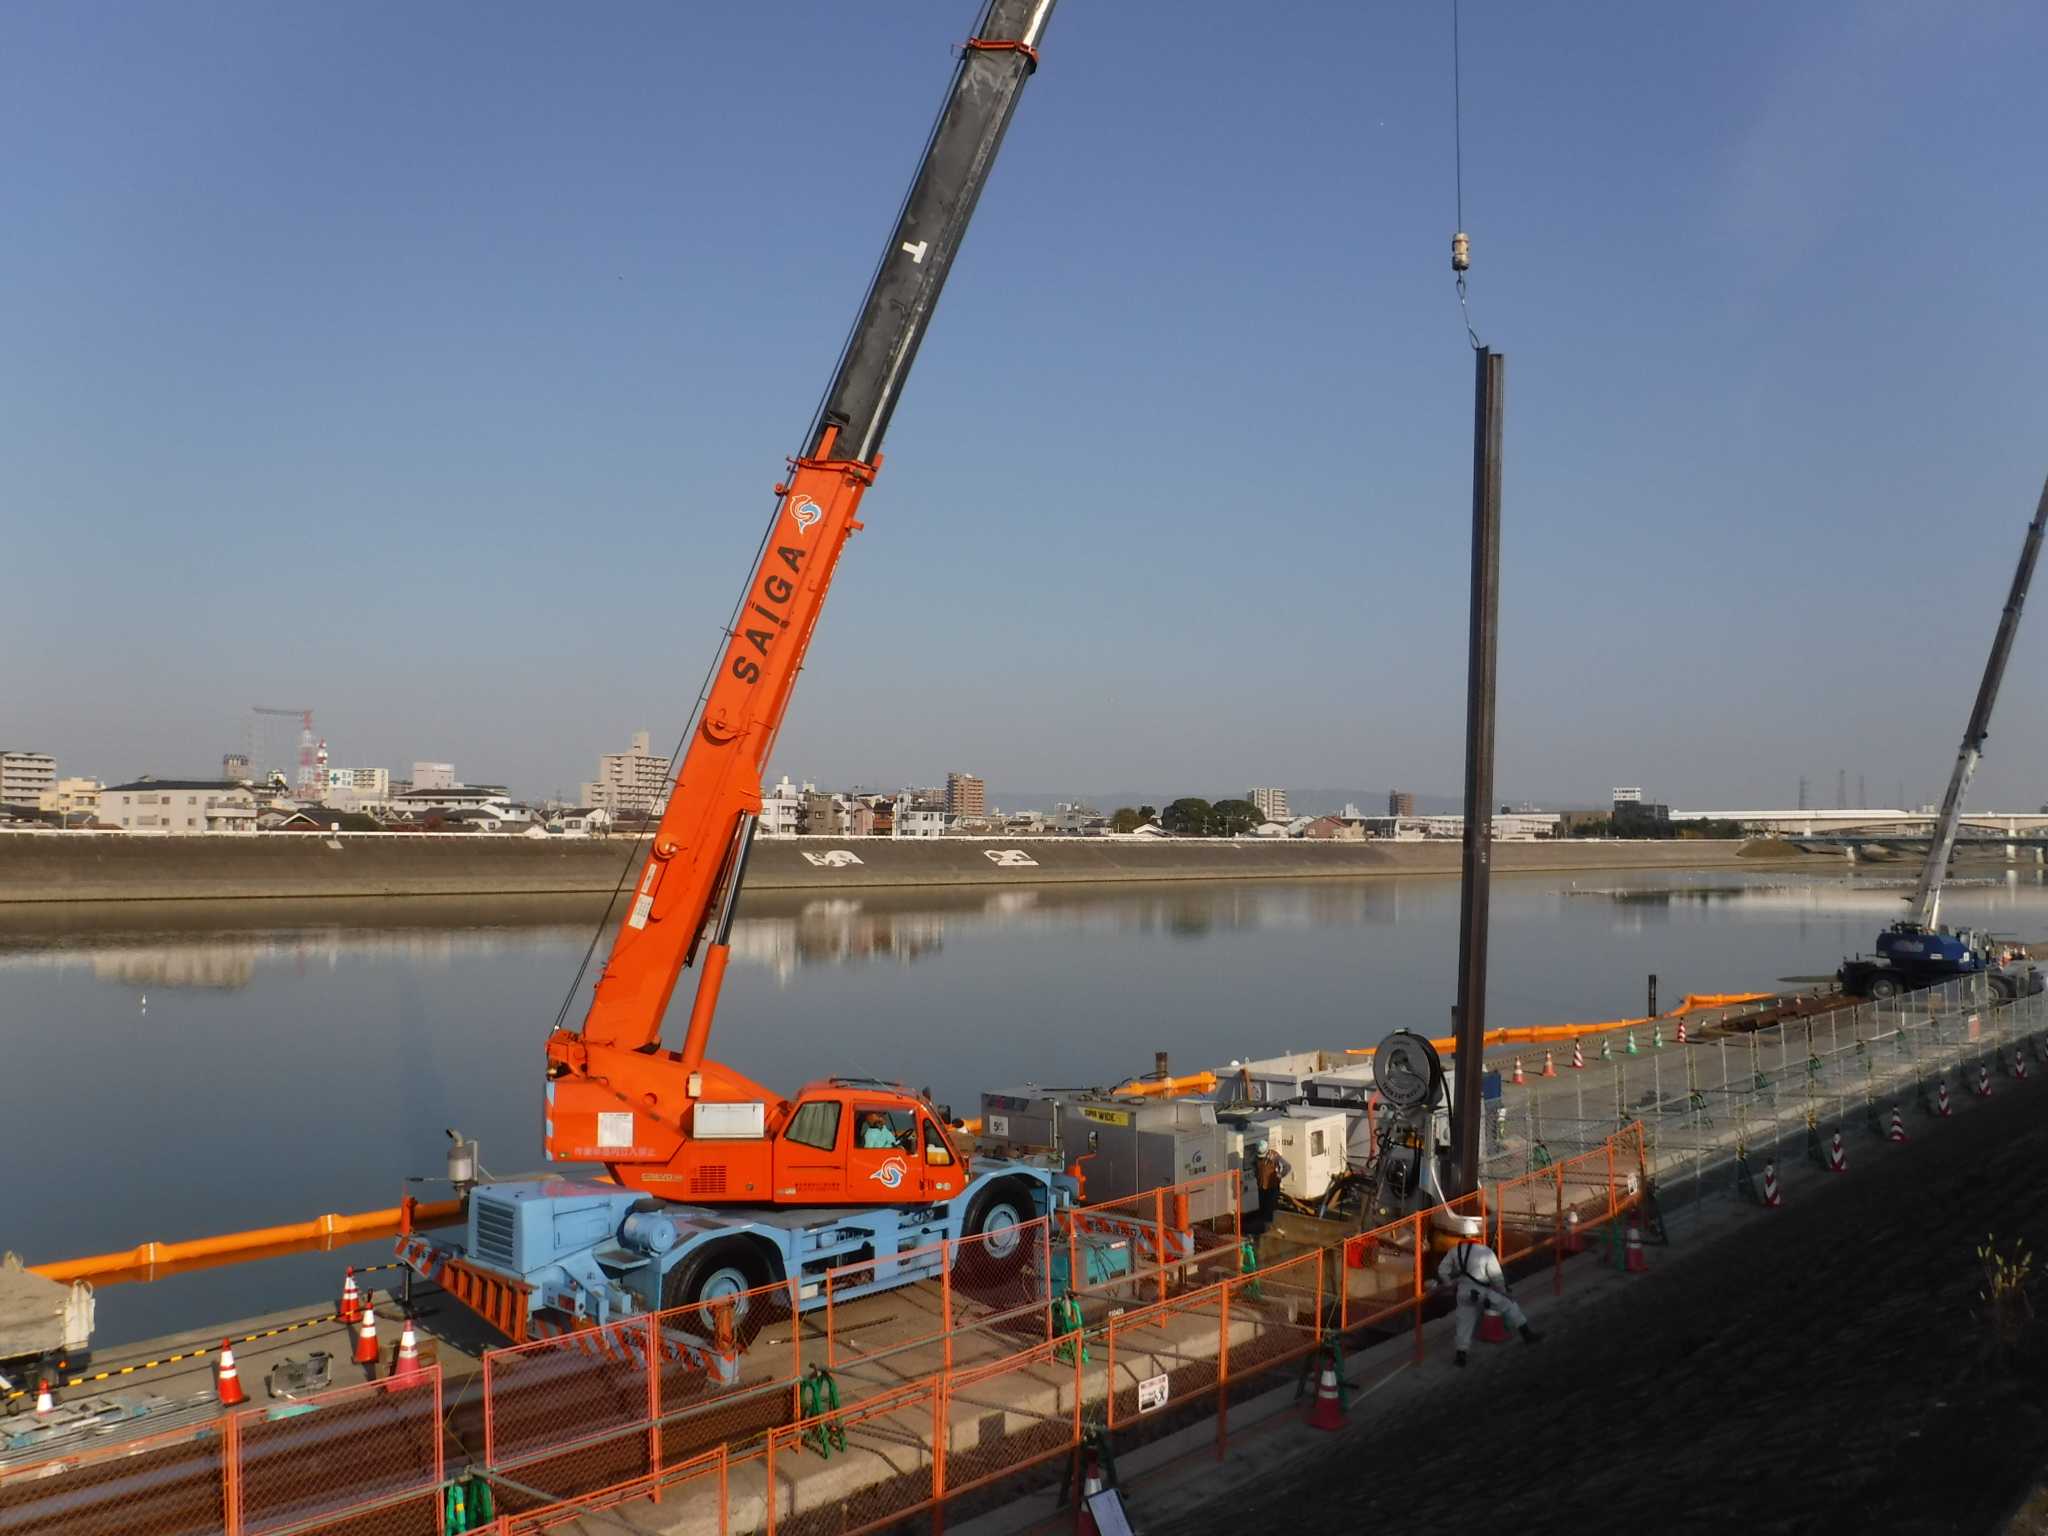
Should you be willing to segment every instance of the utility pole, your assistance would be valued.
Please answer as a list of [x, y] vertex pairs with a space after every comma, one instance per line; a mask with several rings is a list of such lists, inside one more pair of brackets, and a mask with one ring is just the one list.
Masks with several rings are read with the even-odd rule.
[[1453, 1121], [1457, 1187], [1464, 1193], [1479, 1186], [1491, 863], [1491, 820], [1494, 773], [1504, 357], [1483, 346], [1476, 351], [1471, 590], [1459, 968], [1455, 1032], [1455, 1097]]

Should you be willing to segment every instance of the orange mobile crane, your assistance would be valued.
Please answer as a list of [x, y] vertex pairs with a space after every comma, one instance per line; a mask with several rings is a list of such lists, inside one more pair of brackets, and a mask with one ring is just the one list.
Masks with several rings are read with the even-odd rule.
[[[841, 1249], [896, 1252], [906, 1241], [996, 1234], [1051, 1208], [1063, 1183], [1050, 1169], [964, 1158], [941, 1111], [902, 1086], [828, 1077], [785, 1098], [705, 1055], [729, 952], [728, 937], [762, 803], [762, 776], [861, 498], [880, 467], [883, 435], [1026, 80], [1054, 0], [991, 0], [962, 52], [949, 96], [824, 402], [788, 478], [677, 771], [671, 794], [580, 1029], [558, 1028], [548, 1040], [546, 1150], [551, 1161], [603, 1163], [615, 1185], [483, 1185], [474, 1190], [466, 1241], [460, 1246], [409, 1236], [399, 1245], [408, 1262], [472, 1303], [515, 1338], [544, 1318], [598, 1319], [830, 1268]], [[683, 971], [695, 966], [698, 980], [681, 1049], [664, 1048], [662, 1022]], [[706, 1222], [642, 1196], [722, 1208]], [[834, 1206], [829, 1218], [776, 1208]]]

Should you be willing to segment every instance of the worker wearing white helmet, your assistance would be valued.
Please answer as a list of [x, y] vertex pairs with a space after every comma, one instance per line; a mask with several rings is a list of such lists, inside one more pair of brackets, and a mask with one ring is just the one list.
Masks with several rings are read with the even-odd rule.
[[1478, 1217], [1459, 1218], [1460, 1241], [1441, 1261], [1437, 1277], [1442, 1285], [1456, 1285], [1456, 1365], [1463, 1368], [1482, 1311], [1490, 1303], [1521, 1336], [1526, 1343], [1535, 1344], [1542, 1337], [1531, 1328], [1523, 1311], [1509, 1296], [1505, 1274], [1495, 1253], [1483, 1242], [1483, 1223]]

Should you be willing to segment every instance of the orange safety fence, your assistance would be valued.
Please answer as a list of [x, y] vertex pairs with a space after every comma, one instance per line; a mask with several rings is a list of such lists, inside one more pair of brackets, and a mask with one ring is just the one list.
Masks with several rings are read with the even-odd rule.
[[[1439, 1257], [1456, 1239], [1441, 1217], [1476, 1215], [1505, 1263], [1518, 1266], [1559, 1247], [1569, 1211], [1590, 1238], [1636, 1204], [1642, 1188], [1643, 1132], [1634, 1124], [1593, 1151], [1354, 1237], [1337, 1250], [1313, 1249], [1244, 1273], [1237, 1234], [1237, 1174], [1090, 1206], [1020, 1228], [978, 1290], [963, 1281], [986, 1256], [974, 1239], [896, 1255], [905, 1270], [934, 1269], [928, 1282], [837, 1300], [874, 1277], [874, 1261], [861, 1260], [795, 1293], [789, 1284], [491, 1352], [485, 1366], [486, 1465], [506, 1486], [515, 1529], [535, 1532], [585, 1510], [661, 1499], [664, 1525], [682, 1518], [668, 1501], [686, 1496], [735, 1530], [828, 1529], [843, 1536], [900, 1521], [967, 1488], [1009, 1476], [1078, 1445], [1083, 1407], [1111, 1429], [1127, 1428], [1163, 1408], [1214, 1398], [1223, 1443], [1231, 1384], [1309, 1355], [1331, 1331], [1422, 1325]], [[1081, 1334], [1059, 1334], [1049, 1289], [1063, 1246], [1081, 1305]], [[1095, 1277], [1077, 1256], [1085, 1243], [1127, 1243], [1128, 1271]], [[829, 1304], [793, 1315], [794, 1303], [819, 1296]]]
[[1560, 1265], [1574, 1229], [1581, 1238], [1605, 1237], [1605, 1227], [1638, 1204], [1644, 1185], [1644, 1132], [1639, 1121], [1612, 1136], [1599, 1148], [1404, 1218], [1347, 1240], [1342, 1247], [1340, 1325], [1343, 1332], [1369, 1327], [1383, 1328], [1402, 1315], [1412, 1314], [1418, 1339], [1440, 1260], [1459, 1240], [1453, 1217], [1479, 1217], [1486, 1237], [1506, 1266], [1549, 1251]]
[[145, 1438], [101, 1444], [0, 1474], [0, 1528], [15, 1536], [310, 1536], [323, 1532], [385, 1530], [436, 1531], [444, 1476], [441, 1372], [431, 1366], [415, 1377], [360, 1384], [265, 1408], [253, 1407]]
[[1115, 1296], [1137, 1301], [1164, 1301], [1172, 1290], [1211, 1284], [1236, 1271], [1241, 1229], [1243, 1181], [1240, 1172], [1233, 1171], [1177, 1185], [1061, 1211], [1058, 1241], [1065, 1249], [1068, 1288], [1080, 1298]]

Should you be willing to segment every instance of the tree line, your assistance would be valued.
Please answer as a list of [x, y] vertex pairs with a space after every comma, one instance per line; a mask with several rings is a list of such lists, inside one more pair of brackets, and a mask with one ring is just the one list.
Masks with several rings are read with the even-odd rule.
[[1112, 831], [1130, 833], [1145, 825], [1157, 825], [1167, 832], [1180, 836], [1232, 837], [1249, 833], [1268, 820], [1258, 807], [1243, 799], [1225, 799], [1213, 803], [1197, 797], [1185, 797], [1172, 802], [1162, 810], [1149, 806], [1118, 808], [1109, 818]]

